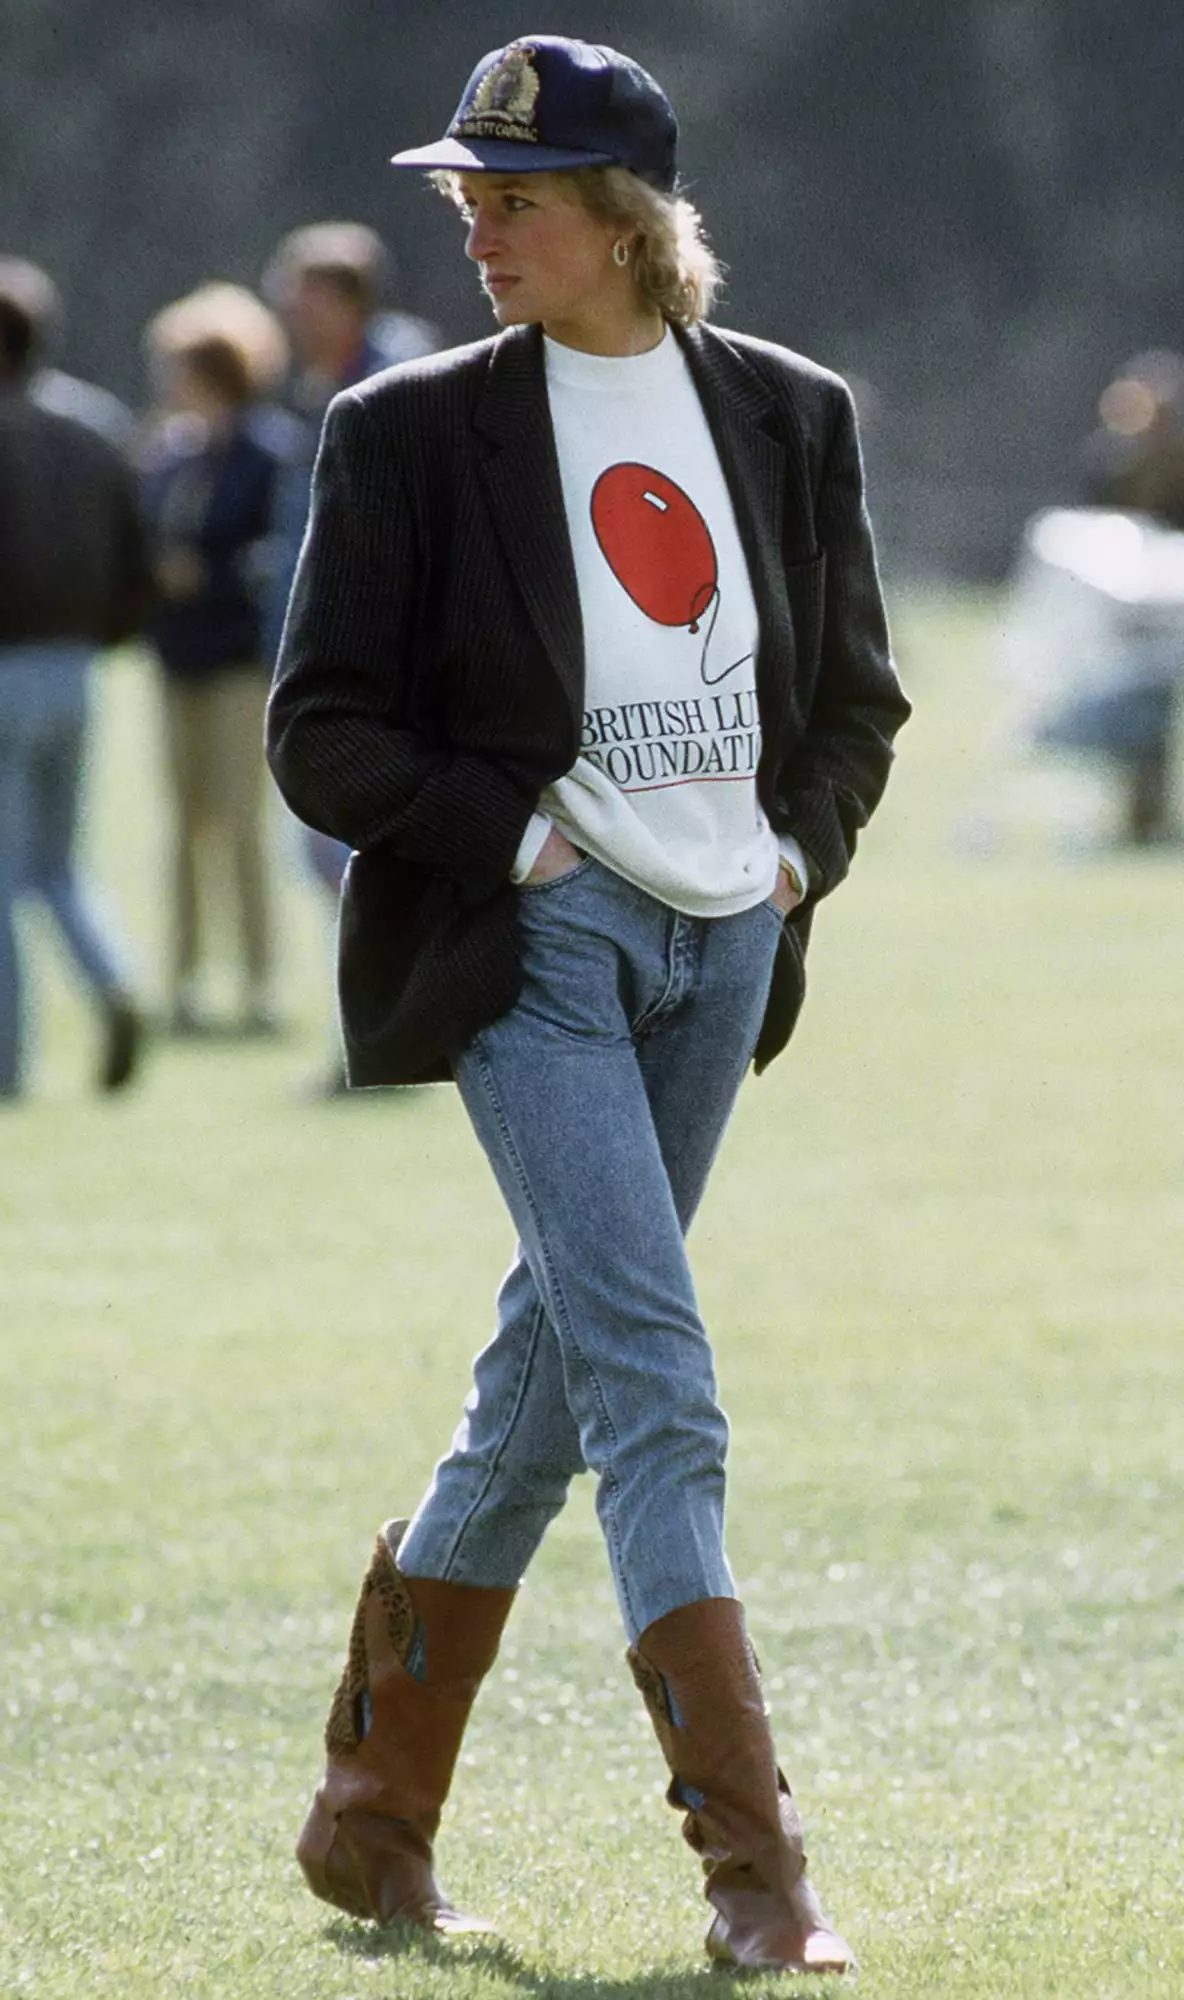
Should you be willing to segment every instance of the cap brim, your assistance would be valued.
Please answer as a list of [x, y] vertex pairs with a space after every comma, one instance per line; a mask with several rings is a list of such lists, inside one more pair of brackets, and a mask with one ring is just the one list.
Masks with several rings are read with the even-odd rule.
[[534, 144], [502, 140], [463, 141], [445, 138], [429, 146], [400, 151], [389, 162], [396, 167], [425, 170], [486, 171], [505, 173], [522, 173], [565, 170], [584, 166], [613, 164], [613, 155], [599, 151], [551, 148]]

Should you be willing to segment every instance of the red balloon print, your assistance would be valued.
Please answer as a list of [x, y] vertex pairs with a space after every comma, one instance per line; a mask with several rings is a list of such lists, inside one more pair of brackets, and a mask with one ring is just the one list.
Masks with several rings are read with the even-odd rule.
[[632, 600], [652, 620], [668, 627], [686, 626], [694, 634], [717, 591], [719, 565], [707, 523], [687, 494], [662, 472], [639, 463], [621, 462], [606, 469], [596, 482], [591, 499], [592, 520], [598, 543], [615, 576]]

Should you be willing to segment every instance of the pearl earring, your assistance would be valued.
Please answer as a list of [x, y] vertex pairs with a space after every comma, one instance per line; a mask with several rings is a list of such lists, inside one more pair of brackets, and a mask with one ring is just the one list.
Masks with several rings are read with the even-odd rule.
[[629, 245], [624, 240], [619, 238], [614, 241], [612, 248], [612, 255], [614, 263], [619, 267], [624, 268], [629, 263]]

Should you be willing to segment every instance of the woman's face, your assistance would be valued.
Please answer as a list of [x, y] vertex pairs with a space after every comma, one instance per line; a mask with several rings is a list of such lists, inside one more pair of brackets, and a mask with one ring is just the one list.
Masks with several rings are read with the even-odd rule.
[[191, 366], [183, 355], [169, 357], [165, 364], [162, 377], [163, 399], [168, 407], [189, 416], [195, 416], [208, 423], [217, 423], [232, 413], [235, 405], [224, 395], [197, 369]]
[[480, 267], [483, 286], [501, 326], [541, 323], [550, 336], [568, 345], [606, 352], [630, 350], [600, 343], [618, 340], [649, 316], [639, 303], [630, 268], [614, 265], [611, 247], [620, 230], [588, 213], [559, 175], [543, 172], [518, 176], [478, 172], [459, 176], [462, 211], [468, 225], [466, 255]]

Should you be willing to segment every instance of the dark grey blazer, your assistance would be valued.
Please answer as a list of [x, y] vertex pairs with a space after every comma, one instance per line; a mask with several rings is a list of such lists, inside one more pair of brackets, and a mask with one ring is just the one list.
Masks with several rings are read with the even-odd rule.
[[[396, 368], [338, 396], [328, 412], [314, 480], [310, 525], [296, 578], [268, 713], [268, 755], [279, 786], [298, 816], [354, 848], [342, 896], [339, 979], [348, 1075], [355, 1086], [447, 1077], [452, 1056], [518, 998], [521, 955], [510, 867], [542, 787], [569, 770], [578, 753], [584, 690], [581, 614], [546, 393], [541, 335], [532, 327]], [[733, 500], [759, 615], [757, 686], [763, 741], [757, 792], [773, 828], [795, 835], [810, 857], [810, 901], [786, 927], [756, 1058], [758, 1070], [785, 1044], [804, 994], [803, 952], [813, 904], [845, 876], [860, 828], [881, 796], [894, 734], [910, 712], [893, 670], [863, 493], [854, 412], [843, 382], [800, 356], [739, 334], [701, 326], [679, 332]]]
[[0, 650], [61, 640], [86, 642], [96, 647], [117, 644], [143, 630], [153, 597], [152, 571], [134, 474], [122, 450], [83, 419], [43, 407], [27, 384], [8, 390], [0, 387]]

